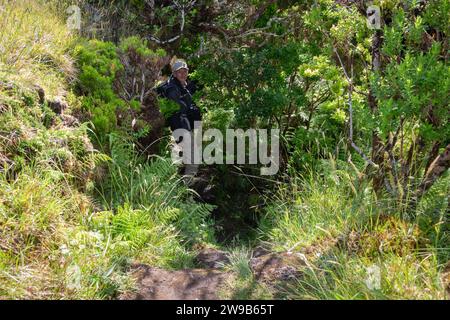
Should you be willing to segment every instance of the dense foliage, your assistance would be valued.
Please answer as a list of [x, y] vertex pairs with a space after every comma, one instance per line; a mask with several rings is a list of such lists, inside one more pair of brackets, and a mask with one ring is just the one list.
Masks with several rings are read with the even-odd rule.
[[[223, 295], [227, 298], [347, 299], [445, 299], [449, 290], [450, 230], [449, 202], [450, 186], [450, 128], [448, 44], [450, 0], [373, 0], [380, 10], [380, 29], [368, 24], [366, 1], [337, 0], [117, 1], [77, 1], [82, 13], [81, 30], [67, 30], [66, 1], [21, 1], [1, 3], [0, 13], [0, 298], [113, 298], [136, 287], [128, 271], [135, 262], [171, 269], [196, 267], [195, 253], [199, 247], [219, 247], [231, 252], [229, 270], [237, 276]], [[202, 166], [203, 182], [215, 195], [209, 204], [185, 185], [170, 157], [170, 146], [165, 121], [179, 106], [156, 96], [153, 88], [170, 74], [168, 63], [175, 57], [186, 58], [199, 90], [194, 99], [203, 112], [204, 128], [281, 129], [281, 167], [277, 176], [259, 177], [254, 165]], [[305, 259], [301, 277], [285, 288], [257, 283], [249, 263], [254, 248], [261, 245], [274, 252], [295, 252]], [[382, 278], [378, 290], [366, 286], [367, 269], [375, 266], [381, 270]]]

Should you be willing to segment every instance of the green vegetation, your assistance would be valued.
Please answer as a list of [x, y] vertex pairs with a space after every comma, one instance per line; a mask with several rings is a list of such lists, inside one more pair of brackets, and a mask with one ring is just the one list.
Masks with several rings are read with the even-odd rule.
[[[178, 12], [165, 3], [151, 10], [147, 1], [79, 1], [80, 6], [101, 9], [104, 28], [83, 19], [81, 31], [67, 29], [64, 1], [1, 1], [0, 6], [0, 299], [112, 299], [137, 288], [130, 270], [135, 263], [174, 270], [199, 267], [195, 257], [200, 248], [217, 248], [227, 251], [230, 262], [222, 267], [232, 275], [218, 294], [226, 299], [448, 299], [450, 255], [449, 195], [450, 191], [450, 138], [448, 41], [449, 1], [373, 1], [381, 8], [382, 26], [378, 31], [368, 27], [362, 2], [326, 0], [310, 1], [244, 1], [228, 10], [218, 4], [213, 11], [206, 0], [187, 7], [181, 23]], [[258, 165], [219, 165], [200, 168], [214, 194], [209, 204], [200, 200], [197, 192], [187, 187], [170, 158], [169, 132], [164, 129], [164, 121], [179, 108], [174, 102], [156, 97], [153, 89], [167, 72], [167, 65], [174, 55], [186, 58], [199, 90], [194, 99], [203, 112], [204, 129], [250, 128], [281, 129], [280, 171], [276, 176], [260, 177]], [[255, 250], [260, 246], [278, 254], [285, 252], [301, 257], [300, 276], [289, 282], [262, 282], [251, 268]], [[372, 269], [381, 275], [375, 288], [367, 280]]]
[[113, 91], [112, 85], [117, 73], [123, 68], [118, 58], [114, 44], [91, 39], [87, 44], [79, 46], [75, 49], [75, 54], [80, 64], [79, 85], [79, 92], [84, 95], [82, 105], [85, 110], [92, 114], [91, 118], [96, 130], [100, 135], [104, 135], [113, 131], [117, 127], [116, 108], [124, 107], [124, 103]]
[[[306, 256], [310, 264], [303, 278], [283, 291], [287, 298], [295, 299], [446, 299], [438, 269], [450, 259], [448, 248], [449, 239], [448, 226], [446, 220], [448, 195], [450, 191], [448, 176], [421, 202], [418, 216], [415, 220], [403, 219], [405, 213], [401, 207], [392, 202], [377, 201], [376, 196], [367, 184], [358, 185], [357, 175], [349, 175], [352, 171], [345, 163], [337, 165], [331, 160], [332, 166], [325, 168], [327, 175], [322, 179], [306, 178], [280, 188], [276, 200], [268, 207], [260, 225], [260, 237], [274, 245], [279, 251], [296, 250], [310, 247], [314, 248], [314, 252]], [[379, 268], [381, 276], [380, 289], [372, 290], [367, 287], [367, 270], [374, 267]]]
[[[214, 241], [208, 225], [211, 206], [192, 202], [189, 191], [180, 180], [170, 160], [158, 157], [149, 162], [135, 148], [131, 136], [109, 133], [116, 132], [115, 109], [126, 104], [113, 92], [112, 83], [116, 72], [121, 66], [114, 44], [98, 41], [90, 41], [76, 47], [73, 59], [77, 58], [80, 71], [76, 89], [85, 93], [80, 98], [69, 92], [66, 99], [71, 102], [69, 112], [77, 113], [80, 107], [92, 112], [88, 121], [80, 126], [65, 126], [63, 115], [58, 115], [49, 108], [50, 100], [41, 101], [37, 90], [21, 74], [39, 68], [36, 82], [50, 99], [48, 92], [70, 91], [65, 76], [72, 76], [51, 64], [38, 60], [38, 56], [21, 56], [21, 65], [13, 66], [16, 70], [2, 73], [0, 85], [1, 124], [0, 229], [0, 298], [68, 299], [110, 298], [133, 285], [126, 267], [137, 261], [167, 268], [179, 268], [192, 266], [192, 243], [200, 241]], [[47, 27], [46, 22], [55, 24], [47, 31], [47, 36], [59, 37], [60, 30], [66, 30], [62, 20], [54, 19], [48, 21], [40, 15], [43, 7], [36, 6], [26, 13], [23, 7], [11, 5], [11, 11], [2, 14], [16, 14], [26, 20], [31, 19], [41, 28]], [[71, 51], [72, 41], [46, 43], [54, 54]], [[108, 138], [108, 156], [94, 149], [90, 136], [95, 144]], [[22, 40], [26, 46], [38, 46], [33, 37]], [[8, 51], [0, 57], [7, 62], [14, 53]], [[6, 33], [14, 28], [12, 24], [2, 29]], [[49, 76], [58, 82], [46, 84]]]

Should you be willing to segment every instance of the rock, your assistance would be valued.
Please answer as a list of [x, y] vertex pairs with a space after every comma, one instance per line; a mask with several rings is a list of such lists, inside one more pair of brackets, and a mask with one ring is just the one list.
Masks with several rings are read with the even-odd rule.
[[250, 259], [250, 266], [257, 280], [271, 284], [275, 281], [289, 281], [298, 278], [301, 274], [299, 269], [307, 265], [303, 259], [295, 253], [283, 252], [285, 253], [275, 253], [267, 254], [254, 258]]
[[45, 101], [45, 92], [43, 88], [38, 85], [35, 85], [34, 88], [36, 90], [39, 97], [39, 104], [43, 104]]
[[220, 268], [229, 263], [230, 261], [226, 253], [226, 252], [218, 250], [211, 248], [203, 248], [196, 257], [195, 259], [198, 265], [203, 268]]
[[7, 157], [1, 153], [0, 154], [0, 172], [4, 172], [6, 171], [13, 166], [14, 166], [14, 162]]
[[0, 82], [0, 88], [6, 91], [12, 90], [14, 89], [14, 85], [13, 84], [1, 81]]
[[63, 125], [67, 127], [76, 127], [80, 125], [80, 124], [77, 118], [73, 117], [75, 116], [61, 114], [60, 117], [63, 122]]
[[252, 258], [256, 258], [261, 256], [266, 255], [270, 253], [270, 251], [260, 246], [259, 246], [255, 248], [252, 253]]
[[48, 105], [51, 110], [57, 114], [61, 115], [68, 106], [68, 105], [60, 96], [53, 101], [48, 101]]

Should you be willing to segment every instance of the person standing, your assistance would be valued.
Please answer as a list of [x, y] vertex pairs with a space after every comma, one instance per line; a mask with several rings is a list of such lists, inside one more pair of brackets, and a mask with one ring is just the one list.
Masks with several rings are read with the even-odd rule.
[[[184, 129], [190, 131], [191, 141], [191, 152], [188, 157], [189, 161], [185, 164], [184, 171], [184, 175], [190, 177], [197, 175], [199, 165], [193, 163], [193, 155], [194, 139], [193, 135], [194, 123], [197, 121], [201, 121], [202, 117], [200, 110], [195, 104], [193, 100], [193, 95], [196, 90], [195, 84], [188, 80], [189, 70], [186, 62], [182, 60], [177, 60], [171, 65], [172, 74], [166, 84], [164, 96], [175, 102], [180, 106], [179, 110], [169, 117], [168, 121], [171, 129], [173, 132], [177, 129]], [[176, 145], [180, 144], [181, 140], [179, 141], [174, 141], [174, 148], [183, 151]]]
[[196, 90], [195, 84], [188, 80], [189, 69], [186, 63], [182, 60], [177, 60], [172, 65], [172, 74], [168, 81], [166, 92], [166, 97], [171, 100], [175, 101], [180, 107], [179, 111], [172, 115], [169, 119], [169, 123], [172, 131], [173, 131], [179, 128], [183, 128], [189, 131], [193, 130], [195, 121], [201, 121], [201, 113], [199, 109], [195, 104], [192, 97]]

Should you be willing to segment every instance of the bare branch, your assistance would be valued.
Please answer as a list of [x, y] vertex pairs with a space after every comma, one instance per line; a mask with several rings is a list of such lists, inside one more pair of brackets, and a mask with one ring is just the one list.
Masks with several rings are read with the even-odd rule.
[[188, 10], [194, 6], [196, 1], [196, 0], [191, 1], [186, 4], [181, 3], [181, 4], [177, 1], [173, 1], [175, 8], [176, 8], [180, 11], [181, 21], [179, 34], [171, 38], [164, 40], [162, 40], [155, 36], [151, 35], [148, 36], [148, 39], [155, 42], [160, 45], [167, 44], [171, 43], [179, 39], [182, 35], [184, 31], [186, 10]]
[[336, 48], [333, 48], [337, 56], [349, 85], [349, 96], [348, 100], [349, 112], [349, 140], [350, 144], [359, 155], [364, 159], [366, 163], [378, 169], [379, 167], [378, 165], [374, 163], [371, 159], [367, 157], [361, 149], [354, 143], [353, 138], [353, 106], [352, 102], [353, 84], [353, 63], [351, 66], [352, 78], [350, 78], [347, 72], [339, 54]]
[[436, 180], [440, 177], [449, 169], [450, 165], [450, 144], [448, 144], [445, 149], [443, 153], [437, 156], [428, 169], [415, 195], [419, 199], [427, 190], [429, 190]]

